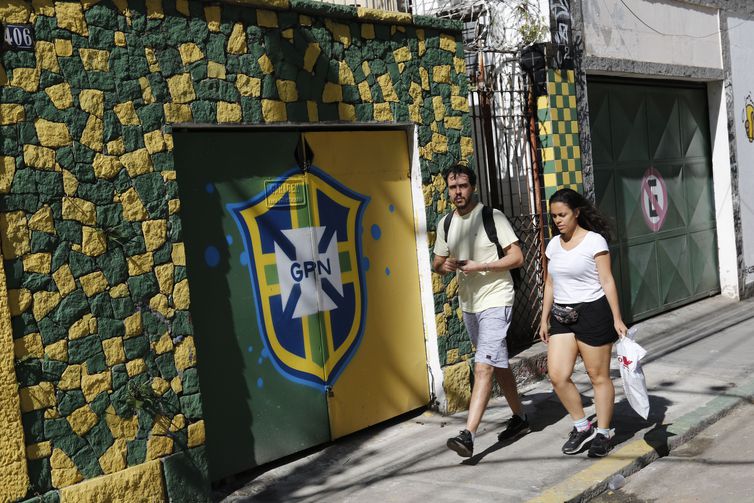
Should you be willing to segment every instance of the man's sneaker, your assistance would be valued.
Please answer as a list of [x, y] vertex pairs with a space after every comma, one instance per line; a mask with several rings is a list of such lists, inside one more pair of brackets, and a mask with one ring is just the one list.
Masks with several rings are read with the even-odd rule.
[[470, 431], [463, 429], [458, 435], [447, 440], [447, 447], [456, 452], [459, 456], [466, 457], [471, 457], [473, 453], [473, 442]]
[[603, 457], [607, 455], [612, 448], [612, 444], [611, 439], [600, 433], [598, 433], [592, 441], [588, 452], [588, 456], [593, 458], [596, 457]]
[[527, 415], [523, 419], [517, 415], [513, 415], [507, 423], [506, 427], [498, 436], [498, 441], [502, 442], [508, 440], [527, 434], [531, 431]]
[[561, 451], [565, 454], [575, 454], [581, 451], [586, 444], [593, 439], [596, 433], [594, 426], [590, 425], [590, 427], [583, 431], [579, 431], [574, 427], [570, 433], [568, 441], [563, 446]]

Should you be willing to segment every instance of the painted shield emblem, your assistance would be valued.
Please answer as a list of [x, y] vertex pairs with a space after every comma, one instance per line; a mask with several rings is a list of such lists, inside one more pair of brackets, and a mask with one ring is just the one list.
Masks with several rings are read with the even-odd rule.
[[226, 205], [241, 233], [249, 260], [249, 272], [254, 293], [259, 327], [265, 345], [278, 371], [288, 379], [317, 388], [332, 386], [356, 352], [362, 338], [366, 308], [366, 298], [361, 241], [363, 212], [370, 199], [349, 189], [319, 169], [312, 167], [305, 175], [297, 168], [278, 178], [265, 181], [265, 190], [248, 201]]

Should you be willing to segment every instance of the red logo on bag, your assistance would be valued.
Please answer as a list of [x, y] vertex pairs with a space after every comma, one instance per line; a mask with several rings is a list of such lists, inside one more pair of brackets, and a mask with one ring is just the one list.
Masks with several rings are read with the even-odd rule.
[[618, 359], [621, 364], [626, 367], [629, 367], [633, 362], [629, 360], [624, 356], [619, 356]]

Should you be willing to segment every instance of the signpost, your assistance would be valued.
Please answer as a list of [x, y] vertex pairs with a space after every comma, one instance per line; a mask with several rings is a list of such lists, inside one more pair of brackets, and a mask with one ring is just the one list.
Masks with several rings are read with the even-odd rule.
[[648, 227], [654, 232], [658, 232], [661, 228], [664, 222], [667, 212], [669, 202], [667, 188], [664, 180], [661, 175], [654, 167], [649, 167], [642, 177], [640, 201], [644, 219]]

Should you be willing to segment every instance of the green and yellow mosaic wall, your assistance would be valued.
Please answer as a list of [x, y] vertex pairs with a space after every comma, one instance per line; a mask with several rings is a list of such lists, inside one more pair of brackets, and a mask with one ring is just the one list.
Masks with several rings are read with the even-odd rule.
[[540, 155], [542, 167], [545, 200], [549, 198], [556, 190], [567, 187], [582, 192], [581, 156], [576, 101], [574, 70], [550, 70], [548, 72], [547, 94], [537, 99], [537, 111], [540, 145]]
[[[414, 122], [417, 126], [429, 228], [447, 208], [441, 170], [472, 153], [466, 77], [457, 23], [302, 0], [263, 0], [219, 3], [179, 0], [87, 0], [82, 2], [1, 0], [0, 22], [32, 25], [36, 40], [33, 51], [4, 50], [0, 58], [0, 225], [5, 296], [0, 286], [0, 424], [4, 432], [0, 446], [0, 495], [4, 500], [69, 501], [198, 501], [205, 492], [204, 430], [189, 309], [189, 295], [175, 167], [171, 129], [174, 124], [266, 124], [288, 122]], [[460, 324], [447, 301], [455, 286], [435, 283], [442, 344], [463, 348]]]

